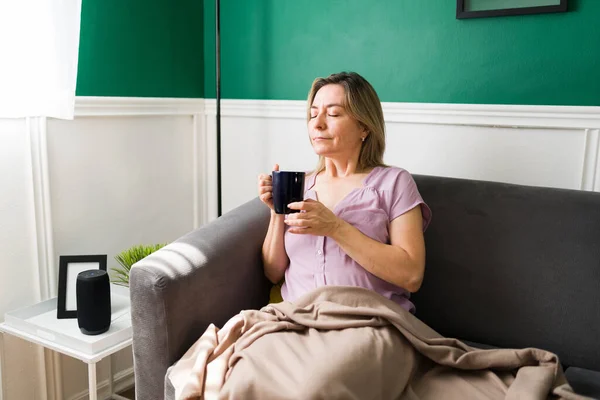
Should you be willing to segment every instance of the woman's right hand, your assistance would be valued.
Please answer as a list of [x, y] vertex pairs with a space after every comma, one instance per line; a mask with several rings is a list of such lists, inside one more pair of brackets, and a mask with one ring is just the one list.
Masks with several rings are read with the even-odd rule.
[[[272, 193], [273, 191], [272, 180], [272, 176], [267, 174], [260, 174], [258, 177], [258, 193], [261, 200], [264, 203], [273, 211], [274, 210]], [[279, 165], [275, 164], [273, 168], [274, 171], [279, 171]]]
[[[265, 276], [273, 283], [278, 283], [284, 278], [285, 271], [289, 264], [289, 259], [285, 250], [284, 241], [285, 228], [283, 215], [275, 214], [273, 202], [273, 180], [271, 175], [262, 174], [258, 176], [258, 193], [261, 200], [264, 203], [271, 209], [271, 216], [267, 233], [262, 246], [262, 257]], [[279, 171], [279, 165], [275, 164], [272, 171]]]

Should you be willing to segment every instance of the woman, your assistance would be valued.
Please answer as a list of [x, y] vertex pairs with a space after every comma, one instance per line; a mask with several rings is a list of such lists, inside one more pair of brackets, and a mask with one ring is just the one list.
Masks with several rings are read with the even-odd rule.
[[[430, 328], [403, 310], [415, 311], [408, 294], [418, 290], [423, 278], [425, 255], [423, 232], [432, 217], [408, 171], [382, 164], [384, 148], [384, 123], [380, 102], [372, 86], [356, 73], [339, 73], [314, 82], [308, 98], [308, 124], [310, 141], [319, 158], [318, 168], [306, 178], [305, 201], [290, 204], [290, 208], [303, 211], [285, 217], [272, 212], [269, 228], [262, 249], [265, 275], [275, 284], [285, 277], [282, 295], [287, 302], [267, 305], [260, 310], [244, 310], [229, 320], [220, 330], [211, 324], [205, 333], [172, 369], [170, 378], [176, 393], [185, 393], [184, 398], [255, 399], [372, 399], [503, 398], [527, 393], [528, 397], [547, 398], [541, 392], [560, 389], [564, 378], [555, 356], [539, 349], [499, 350], [492, 356], [488, 349], [480, 352], [453, 339], [441, 337]], [[259, 178], [259, 197], [273, 210], [271, 177], [262, 174]], [[528, 366], [525, 373], [509, 371], [517, 366]]]
[[323, 285], [358, 286], [373, 290], [394, 301], [410, 312], [414, 312], [414, 307], [409, 298], [409, 293], [417, 291], [423, 279], [425, 260], [425, 248], [423, 234], [431, 218], [430, 210], [421, 197], [412, 176], [404, 169], [383, 165], [385, 145], [384, 120], [380, 101], [373, 87], [357, 73], [338, 73], [314, 81], [309, 93], [307, 114], [309, 139], [319, 159], [316, 169], [306, 177], [305, 201], [290, 204], [289, 208], [302, 211], [287, 216], [276, 214], [273, 209], [271, 176], [263, 174], [258, 177], [258, 190], [261, 200], [271, 208], [270, 224], [262, 249], [265, 274], [272, 283], [279, 283], [285, 275], [282, 291], [283, 300], [293, 301], [308, 292]]

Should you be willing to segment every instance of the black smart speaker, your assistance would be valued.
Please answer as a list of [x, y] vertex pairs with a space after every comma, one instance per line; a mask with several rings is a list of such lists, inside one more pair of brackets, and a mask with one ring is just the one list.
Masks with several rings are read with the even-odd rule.
[[89, 335], [97, 335], [105, 332], [109, 329], [111, 321], [111, 309], [110, 286], [109, 277], [107, 272], [99, 269], [82, 271], [77, 276], [76, 285], [77, 315], [78, 325], [82, 333]]

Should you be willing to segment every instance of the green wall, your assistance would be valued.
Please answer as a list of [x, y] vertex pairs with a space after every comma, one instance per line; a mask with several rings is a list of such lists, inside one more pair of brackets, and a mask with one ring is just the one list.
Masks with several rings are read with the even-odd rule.
[[[224, 98], [257, 99], [304, 99], [313, 78], [344, 70], [358, 71], [371, 81], [384, 101], [464, 103], [575, 105], [600, 105], [600, 0], [571, 0], [569, 13], [465, 20], [455, 20], [455, 0], [221, 0], [222, 54], [222, 94]], [[214, 18], [214, 0], [83, 0], [77, 95], [108, 96], [215, 97]]]
[[[362, 74], [373, 84], [383, 101], [459, 103], [531, 104], [554, 105], [600, 105], [600, 0], [571, 0], [569, 13], [462, 20], [455, 20], [455, 0], [251, 0], [221, 0], [222, 54], [222, 94], [224, 98], [257, 99], [305, 99], [312, 79], [342, 70], [353, 70]], [[205, 2], [205, 97], [214, 97], [214, 0]]]
[[203, 0], [82, 0], [80, 44], [76, 95], [82, 96], [169, 97], [204, 97], [203, 33]]

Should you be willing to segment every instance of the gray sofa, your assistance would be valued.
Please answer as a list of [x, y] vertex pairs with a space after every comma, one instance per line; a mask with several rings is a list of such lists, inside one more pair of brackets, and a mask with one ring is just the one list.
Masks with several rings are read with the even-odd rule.
[[[577, 392], [600, 399], [600, 193], [534, 187], [470, 180], [414, 175], [420, 192], [433, 211], [433, 220], [426, 233], [427, 267], [423, 287], [414, 296], [418, 317], [442, 334], [458, 338], [480, 347], [540, 347], [558, 354], [571, 384]], [[172, 398], [172, 388], [165, 384], [165, 374], [168, 368], [183, 355], [211, 322], [219, 326], [242, 309], [259, 308], [268, 302], [270, 285], [263, 275], [260, 254], [261, 245], [268, 226], [269, 210], [256, 198], [226, 214], [217, 220], [181, 238], [135, 265], [130, 277], [136, 398], [142, 400]]]

